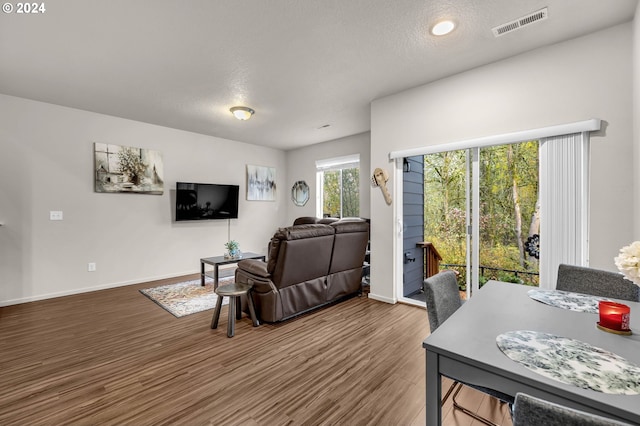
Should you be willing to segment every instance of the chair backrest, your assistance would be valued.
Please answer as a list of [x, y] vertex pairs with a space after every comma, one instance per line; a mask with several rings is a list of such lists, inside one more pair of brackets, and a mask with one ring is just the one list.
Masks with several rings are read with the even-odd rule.
[[615, 426], [628, 425], [621, 422], [563, 406], [550, 402], [522, 393], [517, 393], [513, 410], [513, 426]]
[[559, 264], [556, 289], [561, 290], [593, 295], [602, 297], [622, 299], [632, 301], [639, 301], [640, 292], [640, 288], [632, 282], [624, 278], [622, 274], [618, 273], [591, 268], [564, 264]]
[[434, 331], [462, 305], [455, 272], [451, 270], [445, 270], [424, 280], [423, 283], [423, 288], [426, 298], [426, 304], [431, 333]]

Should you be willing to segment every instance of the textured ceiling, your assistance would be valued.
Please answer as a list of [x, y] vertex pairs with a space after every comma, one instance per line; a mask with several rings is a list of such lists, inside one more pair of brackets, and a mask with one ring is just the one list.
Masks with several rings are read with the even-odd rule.
[[[370, 101], [536, 48], [569, 39], [633, 19], [638, 0], [276, 0], [60, 0], [47, 2], [45, 14], [20, 15], [15, 13], [0, 15], [0, 93], [32, 99], [224, 138], [283, 149], [290, 149], [370, 130]], [[498, 38], [493, 37], [491, 28], [540, 9], [548, 6], [549, 18]], [[431, 37], [427, 30], [438, 18], [453, 18], [459, 27], [448, 37]], [[233, 118], [228, 108], [244, 104], [256, 110], [255, 117], [244, 123]]]

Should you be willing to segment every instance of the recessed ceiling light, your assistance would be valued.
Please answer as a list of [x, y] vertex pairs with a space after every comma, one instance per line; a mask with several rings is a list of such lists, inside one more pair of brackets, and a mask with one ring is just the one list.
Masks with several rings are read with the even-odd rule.
[[239, 120], [248, 120], [255, 112], [254, 110], [248, 107], [240, 106], [236, 106], [231, 108], [230, 107], [230, 112]]
[[454, 30], [455, 28], [455, 24], [453, 21], [449, 20], [444, 20], [437, 23], [432, 27], [431, 32], [432, 34], [436, 36], [440, 36], [448, 34]]

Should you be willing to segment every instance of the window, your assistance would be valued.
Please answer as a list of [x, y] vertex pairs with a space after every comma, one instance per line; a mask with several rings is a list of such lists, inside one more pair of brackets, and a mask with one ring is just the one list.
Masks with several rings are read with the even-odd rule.
[[334, 217], [338, 218], [347, 217], [355, 217], [359, 216], [359, 205], [360, 201], [359, 186], [359, 154], [348, 156], [316, 161], [317, 177], [317, 189], [318, 199], [316, 204], [317, 214], [318, 217]]

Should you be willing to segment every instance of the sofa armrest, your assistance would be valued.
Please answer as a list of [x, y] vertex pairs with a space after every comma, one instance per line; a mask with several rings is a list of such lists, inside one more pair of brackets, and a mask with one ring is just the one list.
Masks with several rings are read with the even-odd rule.
[[241, 261], [237, 263], [238, 268], [251, 274], [252, 275], [267, 279], [271, 277], [267, 270], [267, 263], [257, 259], [246, 259]]
[[271, 276], [267, 271], [267, 267], [265, 262], [255, 259], [248, 259], [239, 262], [235, 274], [236, 283], [248, 284], [253, 286], [253, 291], [259, 293], [276, 293], [279, 291], [271, 280]]

